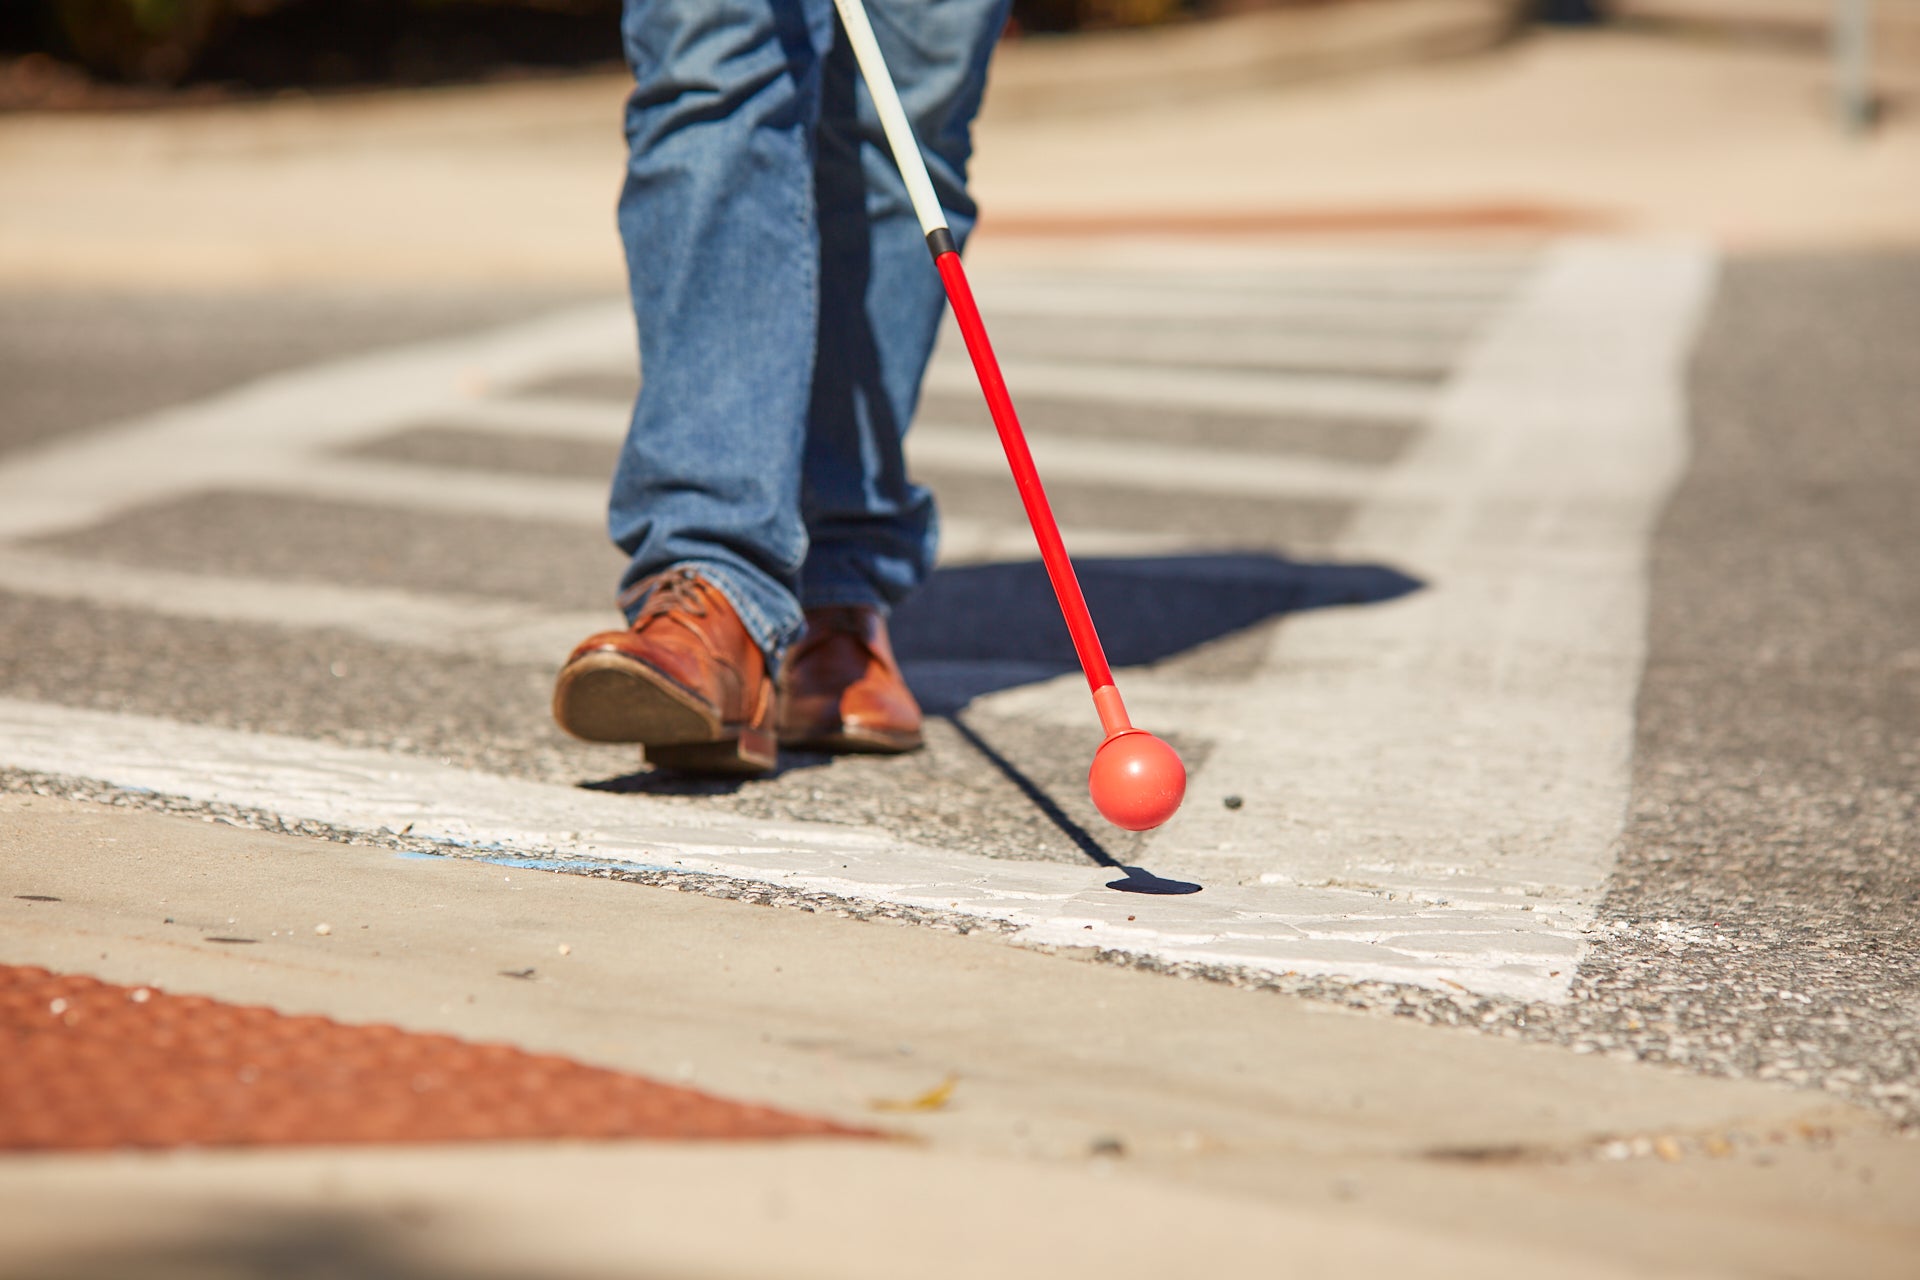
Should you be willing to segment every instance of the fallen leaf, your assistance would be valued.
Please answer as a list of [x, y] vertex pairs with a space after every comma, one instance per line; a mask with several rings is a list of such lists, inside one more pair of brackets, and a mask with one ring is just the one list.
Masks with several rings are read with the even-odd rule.
[[875, 1111], [892, 1112], [919, 1112], [942, 1110], [948, 1105], [956, 1089], [959, 1077], [950, 1073], [939, 1085], [916, 1097], [908, 1100], [875, 1099], [869, 1104]]

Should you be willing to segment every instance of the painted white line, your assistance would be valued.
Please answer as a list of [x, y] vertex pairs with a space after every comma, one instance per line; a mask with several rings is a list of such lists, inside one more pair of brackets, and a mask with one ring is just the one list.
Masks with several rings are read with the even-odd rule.
[[459, 407], [446, 420], [420, 425], [447, 426], [506, 434], [618, 445], [624, 440], [631, 414], [631, 404], [611, 400], [543, 395], [480, 399]]
[[1446, 982], [1490, 994], [1532, 999], [1545, 991], [1544, 967], [1572, 964], [1579, 938], [1549, 914], [1496, 903], [1467, 907], [1408, 901], [1334, 888], [1208, 886], [1202, 893], [1177, 898], [1122, 894], [1101, 887], [1117, 875], [1110, 869], [988, 859], [916, 847], [869, 828], [749, 821], [650, 800], [480, 775], [413, 757], [282, 737], [182, 725], [162, 720], [0, 699], [0, 767], [90, 779], [200, 802], [227, 804], [368, 833], [397, 833], [505, 854], [592, 859], [739, 878], [860, 901], [878, 900], [1012, 924], [1019, 943], [1103, 947], [1182, 962], [1433, 984]]
[[474, 336], [406, 347], [264, 379], [207, 400], [126, 421], [48, 447], [9, 455], [0, 465], [0, 541], [81, 529], [129, 507], [208, 488], [248, 488], [256, 477], [300, 470], [313, 453], [382, 437], [403, 426], [442, 417], [497, 386], [515, 385], [560, 368], [614, 364], [631, 346], [631, 322], [624, 305], [600, 304]]
[[1294, 253], [1263, 251], [1257, 259], [1237, 250], [1226, 255], [1232, 266], [1168, 266], [1172, 256], [1164, 249], [1138, 264], [1116, 270], [1100, 264], [1088, 269], [1040, 267], [1015, 271], [989, 266], [975, 273], [983, 280], [1062, 289], [1104, 283], [1203, 294], [1211, 292], [1268, 294], [1281, 291], [1361, 292], [1419, 296], [1505, 293], [1525, 279], [1535, 264], [1532, 253], [1396, 252], [1369, 248], [1350, 252], [1315, 250]]
[[601, 612], [556, 611], [522, 603], [481, 597], [430, 596], [376, 587], [346, 587], [323, 583], [192, 574], [0, 548], [0, 591], [137, 610], [162, 616], [272, 626], [310, 631], [339, 630], [384, 644], [478, 656], [504, 662], [556, 665], [577, 641], [594, 631], [622, 624], [613, 604]]
[[1044, 255], [1035, 255], [1029, 274], [1047, 279], [1124, 276], [1128, 278], [1217, 280], [1245, 277], [1257, 279], [1284, 278], [1315, 274], [1358, 275], [1474, 275], [1523, 274], [1535, 261], [1532, 250], [1494, 247], [1476, 249], [1378, 245], [1344, 245], [1223, 244], [1197, 241], [1120, 238], [1100, 245], [1103, 254], [1110, 243], [1126, 254], [1123, 267], [1115, 268], [1098, 255], [1083, 260], [1087, 265], [1055, 265]]
[[[1024, 523], [1011, 525], [950, 515], [941, 512], [939, 564], [945, 566], [979, 563], [1037, 560], [1038, 552], [1032, 530]], [[1165, 555], [1192, 547], [1191, 535], [1069, 527], [1062, 530], [1062, 538], [1072, 557], [1127, 557]]]
[[1304, 326], [1359, 327], [1369, 333], [1466, 334], [1497, 309], [1494, 299], [1446, 297], [1389, 298], [1291, 293], [1283, 284], [1247, 290], [1207, 290], [1181, 286], [1157, 287], [1107, 279], [1052, 286], [1022, 278], [978, 282], [976, 289], [990, 332], [997, 315], [1185, 320], [1255, 320], [1295, 322]]
[[[1297, 455], [1247, 452], [1084, 437], [1035, 434], [1028, 442], [1042, 477], [1049, 483], [1092, 483], [1118, 485], [1159, 492], [1264, 496], [1350, 496], [1368, 491], [1379, 480], [1380, 468]], [[1004, 476], [1009, 468], [997, 435], [989, 428], [944, 428], [927, 425], [908, 433], [907, 455], [911, 469]]]
[[[1318, 370], [1432, 380], [1458, 356], [1464, 339], [1387, 334], [1325, 334], [1294, 323], [1253, 326], [1241, 320], [1226, 326], [1202, 326], [1160, 318], [1119, 322], [1084, 315], [1065, 325], [1056, 317], [1008, 317], [996, 322], [992, 337], [999, 349], [1027, 358], [1113, 362], [1119, 355], [1149, 366], [1309, 371]], [[942, 343], [958, 343], [957, 332], [949, 325]]]
[[[1186, 811], [1153, 840], [1148, 858], [1162, 874], [1344, 885], [1466, 902], [1509, 896], [1584, 928], [1612, 868], [1626, 815], [1635, 698], [1644, 655], [1647, 545], [1659, 510], [1685, 459], [1684, 366], [1714, 272], [1708, 254], [1688, 246], [1580, 243], [1560, 247], [1469, 355], [1426, 432], [1395, 465], [1379, 496], [1362, 505], [1338, 549], [1341, 559], [1387, 562], [1426, 581], [1426, 589], [1384, 605], [1303, 613], [1280, 628], [1267, 670], [1241, 686], [1213, 692], [1143, 673], [1122, 682], [1138, 723], [1213, 740]], [[995, 696], [996, 710], [1037, 712], [1048, 695], [1033, 689]], [[1573, 977], [1571, 965], [1547, 970], [1556, 996]], [[1236, 811], [1219, 804], [1227, 793], [1244, 798]], [[1057, 715], [1078, 713], [1064, 691]]]
[[[1022, 394], [1091, 401], [1273, 414], [1308, 414], [1320, 417], [1415, 421], [1433, 405], [1435, 390], [1430, 387], [1391, 379], [1156, 367], [1132, 363], [1029, 360], [1015, 357], [1002, 360], [1003, 373], [1017, 403]], [[944, 346], [928, 369], [925, 388], [950, 393], [979, 392], [975, 374], [963, 351]]]

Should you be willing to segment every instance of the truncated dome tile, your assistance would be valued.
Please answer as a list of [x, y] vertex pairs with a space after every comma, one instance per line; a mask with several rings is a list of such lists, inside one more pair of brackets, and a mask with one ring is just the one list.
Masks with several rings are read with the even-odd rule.
[[282, 1144], [341, 1144], [533, 1139], [760, 1139], [815, 1136], [877, 1136], [833, 1122], [741, 1103], [556, 1056], [378, 1025], [355, 1025], [145, 988], [132, 988], [30, 967], [0, 965], [0, 1150], [66, 1150]]

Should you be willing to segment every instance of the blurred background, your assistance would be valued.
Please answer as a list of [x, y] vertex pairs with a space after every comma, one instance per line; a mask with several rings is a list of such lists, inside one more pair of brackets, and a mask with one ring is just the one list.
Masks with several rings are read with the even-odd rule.
[[[617, 63], [616, 0], [10, 0], [0, 11], [0, 107], [71, 107], [122, 104], [138, 100], [129, 87], [184, 89], [193, 96], [377, 84], [417, 84], [562, 72]], [[1749, 43], [1808, 48], [1844, 40], [1850, 10], [1867, 16], [1881, 56], [1901, 64], [1914, 57], [1920, 19], [1906, 0], [1664, 0], [1498, 0], [1490, 6], [1508, 34], [1535, 22], [1575, 25], [1601, 24], [1729, 37]], [[1278, 9], [1415, 7], [1384, 0], [1014, 0], [1009, 37], [1168, 26]], [[1448, 0], [1423, 0], [1430, 12], [1463, 7]]]
[[[1912, 98], [1920, 82], [1920, 0], [1016, 0], [978, 129], [975, 182], [985, 213], [979, 252], [1171, 227], [1265, 235], [1529, 233], [1578, 228], [1705, 236], [1732, 247], [1905, 242], [1920, 221]], [[0, 209], [0, 282], [206, 288], [273, 282], [522, 282], [618, 290], [623, 279], [608, 212], [620, 169], [619, 102], [625, 91], [614, 0], [7, 0], [0, 8], [0, 155], [9, 188]]]
[[[133, 101], [132, 95], [111, 86], [180, 87], [190, 85], [236, 92], [391, 83], [414, 84], [555, 72], [618, 63], [620, 52], [615, 26], [620, 0], [10, 0], [0, 30], [10, 61], [5, 101], [10, 105], [72, 106]], [[1155, 26], [1278, 7], [1324, 4], [1331, 0], [1015, 0], [1009, 36]], [[1552, 0], [1554, 15], [1588, 17], [1585, 4]]]

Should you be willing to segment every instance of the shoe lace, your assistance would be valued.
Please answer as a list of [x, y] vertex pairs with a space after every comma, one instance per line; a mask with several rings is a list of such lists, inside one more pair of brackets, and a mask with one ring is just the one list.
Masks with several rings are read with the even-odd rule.
[[672, 613], [682, 613], [695, 617], [704, 617], [707, 612], [707, 604], [699, 590], [700, 580], [696, 572], [690, 569], [682, 569], [661, 576], [653, 582], [632, 624], [632, 629], [637, 631], [654, 619]]

